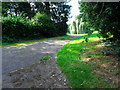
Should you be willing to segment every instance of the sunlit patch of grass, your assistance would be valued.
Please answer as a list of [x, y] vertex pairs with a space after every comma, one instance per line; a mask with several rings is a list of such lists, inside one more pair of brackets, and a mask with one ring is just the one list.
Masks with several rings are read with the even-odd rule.
[[38, 42], [48, 40], [57, 39], [66, 38], [70, 36], [59, 36], [61, 37], [57, 37], [47, 38], [39, 39], [35, 40], [37, 39], [33, 40], [21, 40], [17, 42], [8, 43], [4, 43], [0, 44], [3, 46], [1, 47], [10, 46], [19, 46], [28, 44]]
[[69, 35], [87, 35], [87, 33], [85, 34], [66, 34]]
[[27, 45], [24, 43], [17, 43], [19, 44], [15, 44], [18, 45]]
[[[55, 39], [62, 40], [72, 40], [79, 39], [79, 37], [74, 37], [67, 35], [63, 36], [56, 37], [46, 38], [37, 39], [29, 40], [19, 40], [18, 42], [4, 43], [0, 43], [0, 46], [4, 47], [7, 46], [19, 46], [28, 44], [42, 41]], [[79, 34], [82, 35], [87, 35], [85, 34]]]
[[[85, 37], [89, 37], [86, 35], [84, 36], [79, 38], [79, 39], [72, 41], [71, 41], [67, 44], [60, 50], [58, 51], [57, 56], [57, 63], [60, 67], [63, 73], [65, 73], [66, 76], [69, 81], [69, 85], [73, 87], [74, 88], [113, 88], [117, 87], [117, 81], [113, 80], [115, 82], [111, 82], [110, 77], [108, 76], [111, 75], [112, 75], [110, 71], [108, 70], [113, 69], [109, 67], [113, 65], [109, 64], [112, 62], [114, 63], [115, 62], [109, 60], [113, 60], [108, 56], [105, 56], [99, 51], [104, 48], [102, 47], [103, 46], [99, 47], [97, 46], [100, 45], [100, 42], [97, 36], [97, 33], [95, 33], [91, 35], [88, 41], [89, 42], [83, 42]], [[106, 64], [106, 67], [102, 67], [105, 66]], [[110, 74], [108, 75], [108, 72]], [[98, 73], [99, 72], [101, 73]]]
[[2, 47], [9, 46], [20, 46], [32, 43], [41, 41], [48, 40], [46, 39], [42, 39], [38, 40], [21, 40], [17, 42], [7, 43], [2, 43]]
[[0, 47], [1, 46], [3, 47], [8, 46], [19, 46], [28, 44], [42, 41], [50, 40], [54, 39], [63, 40], [70, 40], [79, 39], [79, 37], [73, 37], [66, 35], [67, 36], [62, 36], [49, 38], [38, 39], [36, 40], [37, 39], [33, 40], [35, 39], [31, 40], [21, 40], [17, 42], [7, 43], [1, 43]]

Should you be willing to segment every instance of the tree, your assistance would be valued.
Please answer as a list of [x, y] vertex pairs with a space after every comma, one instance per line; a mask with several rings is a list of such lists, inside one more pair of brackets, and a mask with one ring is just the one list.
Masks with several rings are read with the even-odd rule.
[[51, 2], [50, 5], [50, 10], [52, 19], [56, 24], [56, 26], [58, 30], [61, 35], [65, 35], [67, 31], [67, 29], [68, 27], [66, 22], [68, 21], [69, 12], [70, 10], [70, 6], [66, 4], [68, 2]]
[[80, 5], [80, 15], [82, 16], [83, 22], [85, 22], [84, 26], [85, 25], [86, 25], [90, 32], [88, 33], [91, 33], [93, 31], [98, 31], [100, 35], [101, 36], [103, 37], [103, 41], [108, 43], [107, 47], [109, 47], [109, 50], [106, 51], [109, 52], [110, 51], [115, 52], [111, 54], [115, 56], [119, 59], [117, 60], [120, 60], [120, 22], [119, 24], [120, 20], [120, 2], [99, 2], [93, 3], [87, 2], [85, 3], [81, 2], [79, 3]]
[[119, 19], [120, 13], [120, 2], [111, 2], [113, 3], [107, 2], [108, 3], [101, 2], [91, 3], [89, 2], [85, 3], [81, 2], [79, 3], [80, 5], [80, 9], [81, 15], [83, 19], [84, 23], [85, 21], [87, 26], [90, 30], [95, 30], [99, 31], [99, 32], [102, 36], [102, 37], [106, 39], [113, 38], [114, 41], [120, 41], [120, 25], [119, 21], [120, 23], [120, 17]]
[[74, 30], [74, 34], [77, 34], [76, 22], [74, 21], [73, 20], [72, 26], [73, 28], [72, 29]]
[[33, 8], [30, 4], [29, 2], [2, 2], [2, 12], [4, 16], [11, 15], [11, 14], [15, 14], [16, 16], [20, 14], [22, 12], [26, 13], [26, 17], [27, 15], [29, 19], [30, 18], [34, 16], [35, 14], [35, 12], [31, 9]]
[[[6, 34], [8, 34], [7, 30], [8, 31], [8, 29], [9, 29], [9, 31], [14, 32], [15, 31], [16, 32], [18, 30], [18, 32], [17, 32], [18, 35], [11, 33], [17, 37], [17, 39], [21, 38], [20, 35], [22, 35], [21, 33], [23, 32], [23, 34], [25, 34], [26, 32], [31, 34], [30, 34], [23, 35], [26, 38], [26, 35], [28, 35], [29, 37], [32, 37], [32, 35], [31, 32], [33, 32], [33, 34], [35, 34], [35, 35], [33, 35], [34, 37], [39, 37], [40, 35], [48, 36], [48, 37], [51, 37], [51, 36], [60, 36], [60, 35], [65, 35], [67, 33], [67, 25], [66, 23], [68, 19], [69, 12], [70, 10], [69, 9], [71, 8], [68, 5], [66, 5], [66, 2], [33, 2], [31, 3], [31, 2], [9, 2], [9, 3], [6, 3], [7, 2], [3, 3], [3, 12], [4, 14], [3, 15], [6, 18], [4, 20], [5, 21], [3, 25], [4, 25], [4, 30]], [[14, 27], [14, 29], [13, 29], [14, 31], [11, 31], [12, 29], [9, 29], [10, 26], [8, 25], [8, 27], [6, 29], [5, 24], [10, 22], [11, 28], [13, 28]], [[20, 30], [20, 29], [17, 29], [21, 25], [20, 28], [22, 28], [22, 25], [25, 25], [25, 28], [23, 27], [24, 29]], [[10, 38], [13, 38], [14, 36], [12, 36], [11, 34], [9, 34]], [[25, 22], [21, 22], [21, 20], [24, 18]], [[40, 19], [39, 18], [36, 19], [35, 17], [40, 17]], [[12, 21], [10, 19], [13, 19], [14, 21]], [[27, 32], [27, 30], [30, 30], [29, 32]], [[19, 22], [16, 24], [16, 22]], [[24, 31], [26, 31], [25, 33], [24, 33]], [[19, 38], [17, 36], [19, 36]], [[21, 15], [24, 15], [24, 16]], [[21, 31], [24, 30], [24, 31]]]

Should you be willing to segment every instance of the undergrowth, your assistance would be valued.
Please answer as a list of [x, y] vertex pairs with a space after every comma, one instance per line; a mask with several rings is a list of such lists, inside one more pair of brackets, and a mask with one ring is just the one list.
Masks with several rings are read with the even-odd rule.
[[[95, 33], [90, 36], [89, 37], [88, 42], [85, 42], [85, 38], [89, 36], [86, 35], [84, 36], [72, 41], [65, 45], [62, 49], [57, 52], [57, 63], [59, 67], [60, 67], [62, 71], [66, 76], [69, 81], [69, 85], [74, 88], [114, 88], [118, 86], [117, 76], [116, 76], [119, 71], [117, 69], [117, 62], [111, 61], [114, 59], [108, 56], [106, 56], [100, 51], [103, 49], [104, 45], [101, 44], [99, 38], [97, 37], [97, 33]], [[116, 71], [116, 74], [114, 71], [114, 74], [110, 72], [112, 71], [110, 70]], [[114, 64], [116, 67], [115, 69], [113, 66]], [[114, 79], [110, 79], [113, 77], [115, 77]]]

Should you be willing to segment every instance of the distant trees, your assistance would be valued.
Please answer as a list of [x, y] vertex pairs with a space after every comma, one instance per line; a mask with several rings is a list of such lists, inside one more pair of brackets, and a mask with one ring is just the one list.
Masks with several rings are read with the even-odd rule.
[[77, 15], [75, 19], [70, 26], [70, 30], [71, 34], [78, 34], [87, 33], [88, 31], [87, 27], [82, 20], [82, 19], [78, 14], [78, 17]]
[[74, 29], [74, 34], [77, 34], [77, 30], [76, 23], [74, 20], [72, 24], [72, 29]]

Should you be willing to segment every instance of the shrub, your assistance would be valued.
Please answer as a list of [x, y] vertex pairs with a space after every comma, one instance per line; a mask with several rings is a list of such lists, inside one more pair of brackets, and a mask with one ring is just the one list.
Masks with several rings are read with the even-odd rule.
[[9, 17], [4, 17], [2, 20], [2, 28], [3, 38], [5, 36], [11, 38], [19, 39], [23, 39], [23, 38], [27, 37], [27, 31], [28, 33], [27, 29], [28, 31], [28, 25], [26, 25], [26, 21], [25, 20], [27, 19], [25, 19], [20, 16], [7, 16]]
[[[66, 33], [66, 31], [65, 30], [61, 30], [64, 29], [60, 26], [61, 22], [60, 24], [58, 23], [54, 23], [56, 22], [52, 21], [50, 16], [44, 13], [38, 13], [40, 12], [36, 13], [36, 15], [30, 20], [24, 15], [26, 14], [21, 13], [19, 16], [13, 15], [5, 17], [3, 17], [1, 18], [2, 26], [2, 30], [3, 38], [2, 42], [12, 42], [23, 39], [33, 39], [47, 37], [52, 37], [61, 35], [65, 35]], [[60, 28], [56, 28], [56, 26], [58, 27]], [[64, 26], [63, 23], [62, 25]]]
[[50, 16], [46, 15], [48, 14], [37, 12], [39, 13], [36, 13], [35, 17], [34, 15], [34, 21], [36, 26], [40, 26], [42, 30], [42, 34], [46, 37], [57, 36], [58, 33], [56, 32], [55, 27], [55, 23], [51, 20]]

